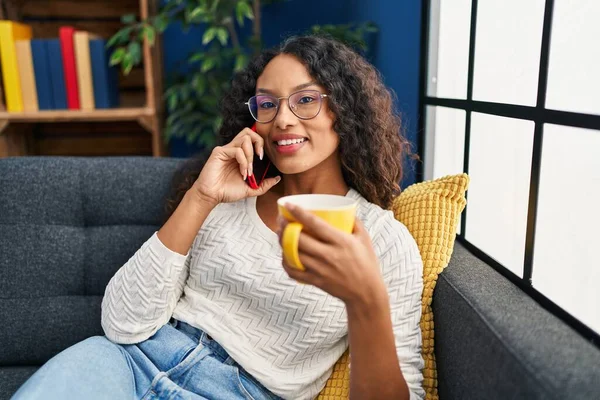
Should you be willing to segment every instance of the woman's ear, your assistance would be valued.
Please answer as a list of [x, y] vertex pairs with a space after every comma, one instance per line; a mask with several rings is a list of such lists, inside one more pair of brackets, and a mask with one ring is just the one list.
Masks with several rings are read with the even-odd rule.
[[326, 113], [327, 111], [327, 115], [332, 121], [332, 123], [335, 123], [337, 118], [335, 114], [331, 109], [332, 108], [327, 107]]

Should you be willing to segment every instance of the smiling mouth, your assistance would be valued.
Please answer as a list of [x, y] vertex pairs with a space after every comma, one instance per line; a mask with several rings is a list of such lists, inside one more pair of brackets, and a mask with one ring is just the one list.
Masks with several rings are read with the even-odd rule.
[[298, 139], [282, 140], [274, 142], [277, 146], [283, 146], [281, 147], [289, 146], [302, 143], [309, 140], [306, 138], [301, 138], [303, 139]]

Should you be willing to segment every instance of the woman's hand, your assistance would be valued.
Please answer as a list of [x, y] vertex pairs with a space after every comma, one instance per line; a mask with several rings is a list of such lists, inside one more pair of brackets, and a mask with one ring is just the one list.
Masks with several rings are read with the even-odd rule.
[[[347, 306], [376, 304], [387, 296], [387, 291], [380, 272], [378, 259], [373, 249], [370, 237], [361, 221], [356, 219], [353, 234], [348, 234], [333, 227], [324, 221], [300, 207], [288, 204], [286, 207], [290, 212], [303, 226], [298, 245], [299, 258], [306, 270], [302, 271], [288, 265], [283, 261], [284, 268], [290, 277], [302, 283], [311, 284], [340, 299], [345, 302]], [[280, 243], [283, 230], [288, 222], [280, 216]]]
[[260, 135], [249, 128], [244, 128], [231, 142], [224, 146], [215, 147], [192, 188], [201, 198], [215, 205], [224, 202], [234, 202], [247, 197], [262, 195], [279, 182], [280, 177], [265, 179], [258, 189], [252, 189], [245, 181], [252, 173], [252, 162], [255, 152], [259, 155], [264, 154], [264, 140]]

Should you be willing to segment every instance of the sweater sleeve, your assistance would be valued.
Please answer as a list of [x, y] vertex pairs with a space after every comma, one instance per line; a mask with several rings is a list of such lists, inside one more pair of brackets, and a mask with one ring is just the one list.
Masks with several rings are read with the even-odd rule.
[[426, 395], [422, 386], [423, 379], [422, 370], [425, 365], [421, 354], [422, 340], [420, 321], [422, 309], [421, 300], [423, 285], [423, 268], [421, 256], [415, 241], [405, 226], [396, 220], [388, 219], [383, 225], [380, 234], [380, 241], [383, 251], [380, 259], [384, 280], [388, 289], [391, 311], [391, 316], [397, 355], [403, 375], [409, 388], [411, 400], [423, 399]]
[[101, 324], [107, 338], [116, 343], [125, 344], [131, 344], [140, 342], [149, 338], [168, 322], [183, 291], [189, 272], [190, 252], [185, 256], [172, 251], [162, 243], [155, 232], [127, 262], [117, 272], [109, 282], [102, 301], [102, 313]]

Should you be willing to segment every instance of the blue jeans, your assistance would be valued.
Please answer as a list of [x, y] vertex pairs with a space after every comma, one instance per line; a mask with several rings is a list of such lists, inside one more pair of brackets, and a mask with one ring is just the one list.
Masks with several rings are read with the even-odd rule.
[[263, 400], [280, 399], [264, 387], [231, 358], [221, 346], [202, 331], [183, 322], [175, 320], [161, 327], [155, 335], [143, 342], [131, 345], [118, 345], [101, 336], [91, 337], [63, 351], [51, 359], [26, 381], [12, 399], [84, 399], [88, 400], [103, 399], [188, 399], [192, 400], [209, 399], [246, 399]]

